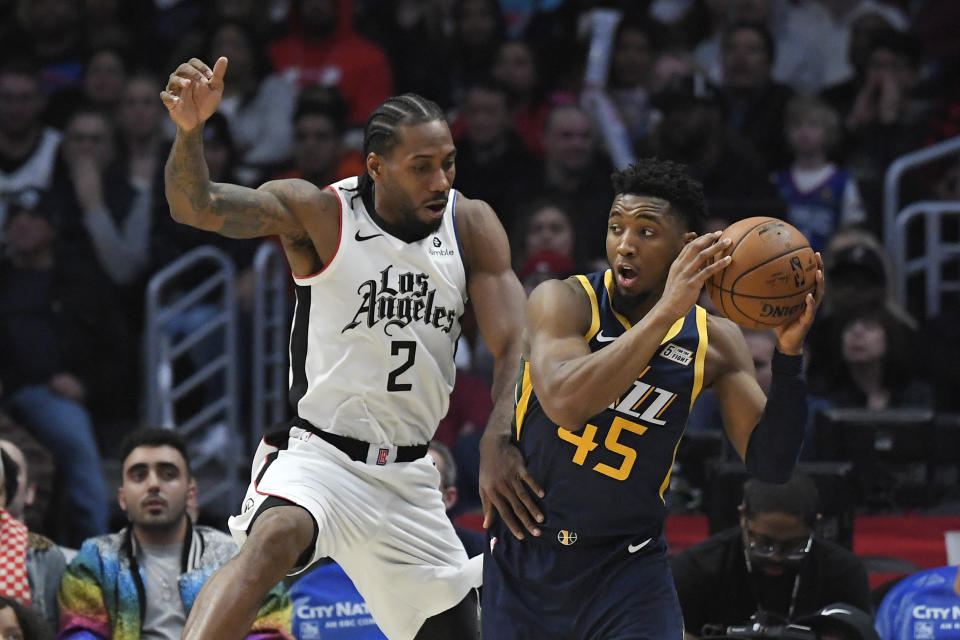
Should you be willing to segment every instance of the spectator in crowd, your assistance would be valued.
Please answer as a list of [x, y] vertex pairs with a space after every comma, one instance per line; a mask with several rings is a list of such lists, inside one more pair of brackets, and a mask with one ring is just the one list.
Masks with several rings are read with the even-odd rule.
[[[433, 440], [429, 444], [428, 452], [437, 468], [440, 477], [439, 488], [446, 511], [449, 516], [453, 513], [459, 497], [458, 487], [461, 483], [459, 479], [458, 466], [454, 455], [443, 443]], [[485, 543], [485, 536], [480, 532], [455, 525], [454, 528], [466, 551], [468, 557], [472, 558], [483, 554]], [[479, 471], [479, 453], [475, 450], [480, 438], [475, 438], [473, 442], [473, 460], [467, 460], [475, 465], [469, 485], [473, 490], [477, 492], [476, 484]]]
[[[22, 456], [24, 481], [19, 485], [18, 494], [7, 508], [17, 519], [26, 524], [29, 530], [47, 534], [49, 530], [51, 510], [50, 506], [53, 500], [55, 467], [52, 455], [34, 436], [0, 409], [0, 448], [6, 449], [8, 453], [19, 464]], [[2, 389], [0, 389], [0, 406], [4, 406]], [[22, 503], [22, 511], [17, 511]]]
[[528, 150], [540, 159], [544, 156], [543, 141], [543, 134], [549, 107], [547, 96], [547, 88], [539, 71], [540, 65], [537, 55], [529, 43], [522, 40], [507, 40], [499, 45], [491, 71], [494, 79], [507, 89], [510, 99], [513, 129]]
[[70, 527], [56, 538], [63, 543], [77, 545], [85, 537], [105, 532], [108, 525], [108, 505], [90, 407], [112, 416], [115, 407], [135, 399], [135, 388], [128, 387], [131, 375], [124, 367], [129, 349], [125, 326], [118, 320], [123, 314], [100, 278], [90, 274], [84, 263], [68, 263], [55, 250], [56, 229], [48, 209], [16, 210], [7, 225], [8, 253], [0, 264], [0, 354], [0, 372], [7, 410], [51, 450], [61, 477], [66, 507], [58, 512], [69, 517]]
[[293, 147], [293, 168], [279, 175], [276, 179], [302, 178], [321, 188], [341, 179], [360, 174], [364, 171], [362, 156], [355, 151], [346, 149], [344, 138], [346, 131], [346, 107], [338, 91], [331, 87], [307, 87], [301, 92], [293, 118], [294, 136]]
[[915, 354], [907, 349], [907, 340], [891, 315], [882, 307], [861, 307], [844, 315], [837, 324], [840, 332], [838, 341], [833, 346], [841, 353], [842, 365], [835, 372], [827, 386], [827, 397], [834, 406], [842, 408], [862, 408], [874, 410], [909, 407], [920, 408], [933, 408], [933, 392], [928, 384], [918, 377], [920, 363], [916, 361]]
[[786, 105], [794, 93], [789, 87], [772, 79], [771, 72], [776, 53], [776, 44], [768, 29], [761, 25], [739, 21], [727, 28], [722, 36], [721, 55], [723, 68], [722, 97], [727, 127], [751, 143], [764, 160], [766, 171], [772, 171], [785, 167], [789, 158], [785, 136], [784, 120]]
[[825, 87], [819, 96], [836, 110], [843, 123], [851, 111], [861, 88], [865, 83], [868, 61], [874, 39], [887, 37], [886, 33], [898, 31], [881, 12], [869, 11], [861, 14], [851, 22], [844, 66], [852, 71], [845, 80]]
[[515, 236], [519, 244], [514, 250], [517, 274], [528, 294], [545, 279], [565, 277], [575, 272], [580, 264], [575, 221], [568, 204], [564, 199], [544, 197], [530, 202], [523, 206], [522, 213], [515, 228]]
[[819, 518], [819, 499], [816, 487], [810, 478], [797, 472], [786, 484], [776, 485], [750, 480], [746, 483], [740, 511], [740, 526], [722, 532], [673, 556], [672, 568], [687, 633], [697, 638], [705, 624], [730, 625], [743, 624], [756, 614], [768, 624], [790, 620], [817, 612], [826, 604], [842, 601], [865, 611], [871, 611], [869, 586], [865, 569], [859, 558], [847, 549], [818, 537], [813, 531]]
[[829, 161], [828, 157], [839, 143], [840, 127], [837, 115], [829, 106], [816, 98], [796, 97], [788, 103], [786, 113], [786, 135], [793, 159], [791, 166], [775, 173], [774, 180], [780, 195], [787, 208], [787, 220], [807, 238], [814, 251], [823, 251], [829, 239], [838, 228], [865, 223], [866, 215], [856, 182], [849, 173]]
[[292, 124], [297, 89], [289, 79], [273, 72], [270, 61], [256, 39], [252, 29], [237, 20], [219, 23], [212, 32], [205, 59], [215, 59], [224, 55], [229, 61], [230, 82], [225, 85], [225, 93], [217, 110], [227, 117], [239, 159], [238, 174], [244, 185], [258, 184], [289, 158], [292, 139]]
[[[196, 483], [189, 466], [189, 457], [183, 440], [172, 430], [143, 429], [129, 434], [122, 446], [122, 474], [117, 501], [131, 523], [120, 532], [87, 539], [68, 567], [59, 586], [60, 638], [131, 638], [152, 637], [179, 638], [187, 615], [201, 586], [215, 570], [236, 554], [236, 547], [228, 535], [212, 528], [192, 523], [187, 509], [196, 502]], [[248, 638], [290, 638], [290, 601], [281, 584], [269, 592], [252, 625]]]
[[467, 89], [474, 84], [488, 77], [498, 48], [505, 36], [505, 25], [498, 0], [459, 0], [453, 7], [453, 48], [452, 55], [454, 61], [452, 95], [455, 104], [462, 103]]
[[606, 218], [613, 197], [610, 179], [611, 168], [607, 159], [599, 154], [594, 129], [588, 116], [579, 106], [568, 104], [552, 106], [547, 119], [544, 134], [544, 148], [546, 153], [542, 173], [531, 185], [529, 191], [532, 196], [558, 196], [569, 200], [571, 210], [577, 212], [576, 235], [580, 239], [585, 258], [601, 256], [604, 249], [605, 225], [597, 222]]
[[890, 163], [899, 156], [918, 148], [922, 143], [930, 104], [918, 94], [920, 43], [912, 36], [896, 32], [886, 32], [871, 40], [864, 82], [860, 88], [851, 111], [844, 120], [848, 145], [845, 162], [860, 184], [867, 211], [874, 214], [867, 227], [879, 234], [883, 233], [878, 215], [881, 210], [883, 178]]
[[150, 262], [151, 215], [153, 194], [149, 186], [131, 184], [118, 156], [116, 134], [112, 121], [101, 112], [89, 107], [81, 107], [74, 111], [67, 122], [58, 165], [49, 195], [50, 212], [57, 216], [61, 225], [60, 248], [71, 261], [84, 263], [101, 272], [122, 298], [125, 306], [124, 318], [128, 321], [138, 316], [142, 300], [142, 282]]
[[4, 507], [9, 514], [20, 522], [25, 523], [24, 517], [26, 506], [34, 501], [36, 490], [36, 483], [31, 481], [27, 476], [28, 464], [22, 451], [11, 440], [0, 440], [0, 451], [13, 463], [3, 466], [3, 472], [12, 476], [10, 481], [5, 482], [2, 493], [5, 501]]
[[943, 566], [918, 572], [904, 578], [891, 588], [878, 607], [876, 617], [876, 628], [882, 640], [922, 640], [926, 639], [949, 640], [960, 638], [960, 617], [957, 613], [957, 593], [954, 588], [955, 583], [960, 585], [960, 577], [957, 566]]
[[0, 578], [0, 596], [13, 599], [31, 608], [53, 627], [57, 625], [57, 605], [56, 596], [58, 585], [66, 567], [66, 561], [62, 552], [52, 541], [43, 536], [29, 531], [25, 525], [11, 514], [7, 508], [16, 499], [21, 487], [19, 476], [23, 476], [21, 468], [4, 446], [0, 451], [0, 534], [0, 542], [4, 563], [2, 574]]
[[0, 636], [14, 640], [53, 640], [54, 635], [51, 629], [37, 613], [25, 607], [16, 600], [0, 596]]
[[[710, 431], [724, 434], [727, 458], [732, 460], [737, 459], [737, 454], [726, 438], [720, 406], [712, 389], [707, 389], [699, 395], [690, 412], [686, 429], [687, 433]], [[776, 333], [771, 330], [744, 329], [742, 331], [753, 361], [756, 379], [763, 393], [768, 395], [772, 377], [772, 362], [776, 344]], [[801, 460], [811, 460], [816, 458], [815, 435], [815, 419], [818, 412], [829, 408], [829, 403], [821, 397], [808, 392], [807, 397], [808, 408], [803, 447], [801, 453]]]
[[702, 75], [673, 75], [666, 86], [655, 97], [655, 103], [664, 115], [658, 128], [653, 152], [661, 157], [685, 164], [697, 179], [701, 181], [712, 221], [708, 219], [707, 227], [722, 226], [743, 218], [759, 215], [783, 216], [784, 206], [769, 180], [762, 161], [750, 145], [724, 127], [721, 100], [718, 90]]
[[830, 389], [829, 378], [843, 367], [839, 345], [840, 323], [859, 309], [884, 309], [897, 327], [897, 335], [905, 337], [910, 350], [918, 344], [917, 323], [894, 298], [892, 268], [882, 246], [869, 232], [856, 228], [839, 229], [832, 237], [823, 255], [829, 286], [826, 287], [823, 307], [808, 337], [809, 350], [808, 377], [812, 392], [826, 395]]
[[268, 52], [276, 69], [299, 88], [312, 85], [336, 86], [347, 102], [349, 127], [360, 127], [376, 107], [393, 93], [393, 79], [389, 63], [381, 49], [355, 32], [352, 25], [352, 0], [295, 0], [291, 12], [289, 34], [268, 46]]
[[463, 123], [463, 133], [457, 140], [457, 188], [487, 202], [499, 216], [504, 228], [512, 228], [516, 202], [522, 198], [536, 174], [539, 163], [526, 149], [511, 127], [509, 98], [506, 90], [497, 84], [486, 82], [477, 82], [467, 88], [461, 108]]
[[44, 115], [44, 121], [62, 129], [76, 105], [87, 103], [113, 118], [125, 86], [129, 70], [128, 66], [131, 56], [113, 44], [105, 44], [89, 50], [84, 58], [82, 82], [76, 86], [64, 88], [56, 92], [50, 99]]
[[28, 206], [37, 202], [38, 192], [48, 187], [52, 181], [55, 161], [61, 138], [59, 131], [43, 125], [41, 117], [45, 104], [38, 67], [27, 58], [9, 58], [0, 65], [0, 243], [3, 243], [3, 230], [9, 204], [16, 203]]
[[152, 189], [151, 199], [154, 217], [160, 208], [166, 209], [166, 203], [158, 188], [162, 187], [162, 167], [170, 144], [163, 134], [164, 123], [162, 103], [157, 105], [156, 88], [160, 83], [155, 77], [144, 72], [135, 72], [122, 86], [116, 109], [117, 132], [119, 136], [120, 158], [126, 166], [126, 175], [130, 184], [137, 190]]
[[746, 22], [762, 26], [769, 31], [776, 43], [776, 56], [771, 58], [771, 75], [776, 82], [785, 84], [800, 92], [816, 91], [822, 86], [825, 71], [819, 44], [821, 36], [820, 27], [825, 17], [822, 10], [814, 3], [794, 3], [784, 0], [733, 0], [706, 3], [712, 12], [713, 34], [697, 45], [694, 54], [700, 66], [705, 69], [713, 81], [719, 83], [724, 75], [721, 52], [725, 29], [736, 22]]
[[650, 147], [649, 140], [659, 119], [659, 114], [652, 106], [647, 86], [654, 60], [654, 40], [651, 28], [646, 22], [634, 17], [627, 16], [619, 21], [613, 40], [606, 90], [624, 127], [634, 149], [645, 149]]
[[81, 3], [70, 0], [42, 0], [38, 2], [17, 2], [17, 16], [19, 32], [15, 37], [12, 50], [25, 51], [39, 62], [42, 87], [45, 94], [50, 95], [62, 89], [78, 86], [82, 79], [84, 34], [80, 28], [82, 13]]

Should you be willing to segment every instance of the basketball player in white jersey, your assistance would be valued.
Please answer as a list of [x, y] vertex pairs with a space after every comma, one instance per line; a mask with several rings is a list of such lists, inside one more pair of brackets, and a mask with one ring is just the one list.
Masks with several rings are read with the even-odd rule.
[[[511, 385], [518, 364], [524, 302], [523, 290], [512, 271], [507, 238], [491, 207], [453, 191], [455, 149], [443, 114], [433, 102], [412, 94], [390, 98], [371, 115], [365, 131], [366, 174], [320, 189], [303, 180], [273, 180], [256, 189], [210, 182], [202, 151], [202, 123], [218, 108], [228, 61], [220, 57], [212, 69], [196, 58], [177, 67], [161, 96], [178, 131], [166, 168], [166, 193], [172, 216], [179, 222], [234, 238], [279, 235], [293, 273], [297, 297], [290, 343], [290, 396], [297, 418], [281, 440], [265, 438], [258, 451], [241, 514], [230, 519], [231, 532], [242, 544], [241, 553], [206, 582], [185, 626], [184, 639], [242, 638], [265, 593], [286, 575], [328, 555], [342, 565], [363, 596], [377, 624], [392, 640], [478, 637], [476, 586], [480, 582], [444, 512], [436, 467], [426, 454], [427, 444], [447, 409], [455, 374], [454, 351], [469, 292], [484, 340], [497, 358], [492, 421], [509, 421], [512, 410]], [[504, 464], [504, 486], [524, 473], [512, 458]], [[507, 487], [505, 499], [524, 500]]]

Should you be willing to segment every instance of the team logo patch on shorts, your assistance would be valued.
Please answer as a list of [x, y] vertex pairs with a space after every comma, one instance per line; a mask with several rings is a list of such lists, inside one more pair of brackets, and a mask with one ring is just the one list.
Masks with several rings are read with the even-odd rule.
[[381, 448], [380, 447], [379, 451], [376, 464], [381, 466], [386, 464], [388, 455], [389, 453], [389, 449]]
[[564, 530], [560, 530], [557, 535], [558, 542], [563, 545], [568, 546], [573, 545], [577, 541], [578, 537], [577, 533], [572, 531]]

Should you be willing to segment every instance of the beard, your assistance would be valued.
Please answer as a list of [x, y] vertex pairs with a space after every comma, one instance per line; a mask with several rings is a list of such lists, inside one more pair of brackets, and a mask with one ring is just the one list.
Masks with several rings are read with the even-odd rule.
[[648, 290], [634, 294], [623, 292], [618, 285], [614, 285], [613, 290], [612, 306], [615, 310], [622, 315], [627, 315], [646, 302], [650, 297], [652, 292]]
[[401, 212], [400, 216], [402, 221], [401, 228], [405, 237], [403, 239], [409, 242], [415, 242], [423, 239], [439, 230], [443, 222], [443, 217], [425, 221], [417, 217], [415, 209], [406, 209]]

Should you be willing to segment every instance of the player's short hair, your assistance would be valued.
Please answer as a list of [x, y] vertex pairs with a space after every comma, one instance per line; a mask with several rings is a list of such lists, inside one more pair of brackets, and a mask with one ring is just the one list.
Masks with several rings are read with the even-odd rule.
[[186, 443], [178, 433], [170, 429], [150, 428], [142, 428], [128, 434], [121, 443], [120, 452], [121, 450], [120, 460], [124, 462], [134, 449], [141, 447], [154, 447], [169, 446], [179, 451], [185, 462], [188, 477], [192, 475]]
[[428, 445], [429, 449], [436, 452], [443, 461], [443, 466], [441, 478], [441, 482], [444, 489], [455, 486], [456, 484], [457, 470], [454, 458], [448, 447], [439, 441], [431, 440]]
[[799, 517], [807, 526], [814, 527], [819, 510], [819, 496], [816, 486], [810, 477], [797, 471], [786, 484], [772, 484], [753, 479], [747, 481], [744, 486], [743, 501], [743, 512], [747, 520], [764, 513], [785, 513]]
[[686, 223], [688, 230], [699, 232], [707, 216], [707, 208], [701, 183], [690, 175], [684, 165], [668, 160], [661, 160], [657, 158], [643, 158], [620, 170], [615, 171], [611, 177], [615, 195], [628, 194], [660, 198], [669, 202], [671, 211], [679, 215]]
[[[414, 93], [407, 93], [389, 98], [376, 108], [367, 121], [364, 128], [363, 151], [364, 160], [371, 152], [382, 156], [388, 153], [400, 142], [399, 127], [428, 123], [435, 121], [447, 121], [443, 112], [435, 102]], [[372, 187], [372, 180], [365, 170], [360, 177], [360, 191], [364, 192]]]

